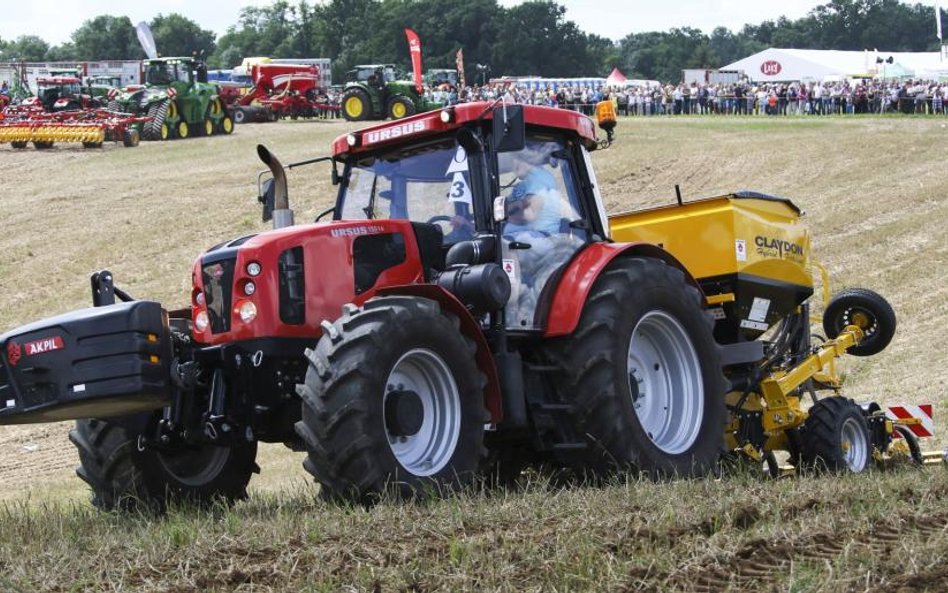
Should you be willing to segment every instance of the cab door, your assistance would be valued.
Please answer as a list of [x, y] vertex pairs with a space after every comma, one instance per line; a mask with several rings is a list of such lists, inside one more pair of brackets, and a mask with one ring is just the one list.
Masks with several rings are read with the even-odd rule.
[[511, 281], [512, 292], [505, 311], [507, 330], [543, 330], [542, 304], [547, 286], [556, 280], [558, 273], [587, 242], [587, 226], [579, 222], [585, 220], [572, 153], [563, 137], [551, 134], [528, 133], [524, 148], [519, 151], [499, 153], [497, 158], [501, 194], [505, 199], [507, 219], [499, 224], [502, 248], [502, 264]]

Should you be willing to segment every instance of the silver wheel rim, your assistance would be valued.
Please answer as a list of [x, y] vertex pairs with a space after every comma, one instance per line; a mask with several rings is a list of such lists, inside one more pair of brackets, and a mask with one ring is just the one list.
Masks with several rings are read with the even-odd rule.
[[704, 413], [704, 388], [699, 360], [691, 340], [684, 328], [673, 316], [661, 311], [651, 311], [640, 320], [633, 331], [628, 353], [627, 366], [633, 408], [643, 429], [655, 446], [667, 454], [680, 454], [688, 450], [695, 442], [700, 432]]
[[459, 391], [450, 369], [441, 357], [428, 349], [413, 349], [405, 354], [397, 361], [388, 377], [383, 403], [383, 410], [390, 392], [397, 391], [414, 391], [422, 403], [423, 415], [421, 427], [415, 434], [408, 436], [395, 435], [389, 429], [383, 417], [386, 435], [390, 448], [399, 464], [410, 473], [417, 476], [431, 476], [445, 468], [452, 457], [459, 439], [461, 426], [461, 408]]
[[855, 473], [861, 472], [866, 466], [868, 458], [868, 444], [866, 435], [860, 424], [853, 418], [847, 418], [843, 423], [841, 431], [841, 449], [845, 463], [849, 470]]

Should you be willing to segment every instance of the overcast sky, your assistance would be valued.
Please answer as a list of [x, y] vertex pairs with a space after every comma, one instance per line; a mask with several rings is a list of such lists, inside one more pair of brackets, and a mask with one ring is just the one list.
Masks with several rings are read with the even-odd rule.
[[[668, 3], [658, 0], [559, 0], [567, 9], [566, 18], [573, 21], [583, 30], [617, 40], [631, 32], [664, 31], [674, 27], [695, 27], [710, 33], [717, 25], [736, 31], [748, 22], [754, 24], [783, 15], [793, 19], [805, 16], [812, 8], [830, 1], [802, 0], [759, 1], [737, 0], [676, 0]], [[84, 21], [103, 14], [128, 16], [133, 23], [150, 20], [159, 13], [180, 13], [220, 35], [237, 22], [241, 6], [271, 4], [270, 0], [215, 0], [210, 2], [190, 0], [149, 0], [145, 2], [130, 2], [126, 0], [81, 0], [74, 2], [59, 0], [10, 0], [4, 3], [0, 23], [0, 39], [11, 40], [26, 34], [37, 35], [53, 45], [65, 42]], [[519, 4], [520, 0], [499, 0], [504, 7]]]

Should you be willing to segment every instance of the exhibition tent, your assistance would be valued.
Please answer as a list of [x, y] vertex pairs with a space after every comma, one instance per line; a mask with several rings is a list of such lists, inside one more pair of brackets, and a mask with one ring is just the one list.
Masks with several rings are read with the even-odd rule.
[[894, 66], [902, 77], [925, 77], [928, 73], [940, 71], [948, 67], [948, 63], [942, 63], [940, 52], [888, 52], [872, 50], [863, 51], [813, 50], [797, 49], [770, 48], [720, 68], [720, 70], [741, 70], [750, 81], [759, 82], [820, 81], [828, 78], [867, 77], [892, 77], [886, 70]]

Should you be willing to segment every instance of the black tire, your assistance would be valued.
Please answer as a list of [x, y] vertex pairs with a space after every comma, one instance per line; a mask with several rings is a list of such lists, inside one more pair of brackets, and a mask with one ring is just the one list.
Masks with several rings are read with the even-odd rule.
[[176, 454], [148, 449], [138, 451], [138, 431], [128, 428], [129, 424], [92, 419], [78, 421], [68, 437], [79, 450], [80, 464], [76, 473], [92, 488], [92, 504], [103, 510], [151, 510], [161, 512], [173, 501], [204, 506], [218, 501], [228, 503], [245, 498], [247, 485], [253, 473], [260, 471], [255, 462], [257, 446], [255, 442], [233, 447], [218, 447], [203, 445], [184, 448]]
[[342, 110], [344, 118], [348, 121], [361, 121], [373, 118], [371, 111], [371, 103], [368, 95], [364, 90], [357, 88], [346, 90], [341, 101]]
[[838, 473], [846, 472], [859, 473], [865, 470], [872, 460], [872, 446], [867, 422], [862, 410], [853, 400], [833, 396], [819, 400], [810, 408], [808, 417], [800, 431], [801, 445], [799, 456], [799, 464], [801, 468]]
[[823, 324], [824, 330], [830, 339], [837, 337], [848, 325], [858, 325], [865, 333], [865, 337], [859, 344], [849, 349], [848, 353], [857, 356], [868, 356], [876, 354], [885, 349], [894, 336], [897, 325], [896, 314], [885, 298], [872, 290], [860, 288], [845, 289], [834, 296], [827, 306], [823, 316]]
[[406, 96], [398, 95], [389, 100], [386, 108], [386, 112], [389, 118], [395, 120], [414, 115], [416, 111], [415, 106]]
[[33, 145], [35, 149], [40, 150], [44, 150], [53, 148], [54, 142], [50, 141], [33, 141]]
[[150, 106], [147, 112], [147, 116], [153, 118], [143, 125], [141, 137], [147, 141], [156, 141], [165, 140], [170, 137], [170, 130], [165, 122], [170, 100], [166, 100], [155, 103]]
[[28, 145], [28, 141], [12, 141], [11, 144], [11, 148], [20, 150], [22, 149], [26, 149]]
[[126, 130], [123, 136], [123, 145], [126, 147], [135, 147], [139, 145], [140, 139], [140, 133], [135, 129], [130, 129]]
[[[575, 332], [552, 343], [548, 350], [550, 356], [567, 374], [557, 385], [559, 401], [575, 406], [567, 418], [578, 439], [584, 437], [589, 447], [571, 462], [577, 471], [596, 478], [629, 468], [654, 476], [702, 476], [714, 470], [724, 450], [725, 403], [726, 382], [721, 371], [719, 348], [712, 335], [713, 319], [703, 310], [703, 300], [697, 289], [690, 285], [681, 271], [653, 258], [623, 258], [611, 263], [594, 283]], [[667, 416], [685, 410], [686, 422], [668, 422]], [[683, 433], [672, 426], [689, 426]]]
[[[326, 331], [313, 351], [307, 351], [309, 366], [304, 383], [296, 388], [302, 399], [302, 420], [295, 425], [309, 452], [303, 467], [321, 483], [325, 498], [370, 503], [387, 491], [399, 497], [456, 489], [473, 481], [486, 454], [484, 446], [484, 424], [487, 420], [483, 394], [486, 379], [474, 362], [475, 342], [461, 334], [459, 320], [429, 299], [393, 296], [370, 299], [362, 308], [346, 305], [342, 316]], [[397, 394], [405, 402], [418, 406], [401, 420], [398, 407], [393, 405]], [[419, 385], [431, 387], [440, 381], [442, 388], [419, 394], [415, 390]], [[410, 394], [414, 394], [426, 404], [416, 404]]]
[[234, 124], [243, 124], [246, 120], [246, 114], [243, 108], [238, 106], [234, 111], [233, 120]]
[[103, 144], [102, 142], [82, 142], [83, 147], [89, 149], [93, 149], [102, 148]]
[[229, 135], [233, 133], [234, 129], [234, 121], [229, 115], [225, 114], [221, 119], [218, 125], [217, 132], [225, 135]]

